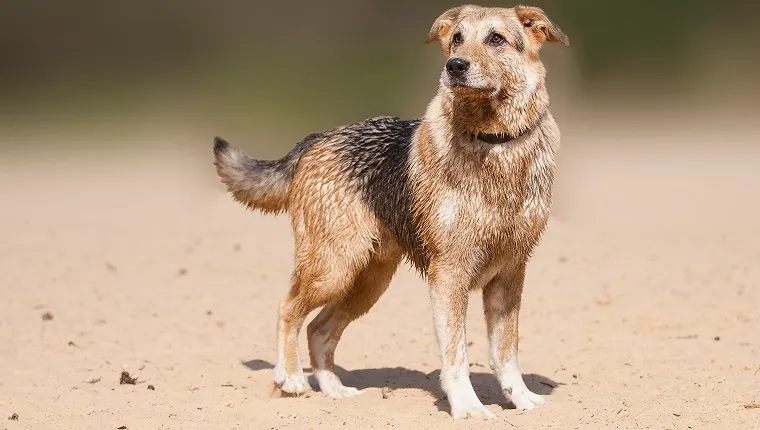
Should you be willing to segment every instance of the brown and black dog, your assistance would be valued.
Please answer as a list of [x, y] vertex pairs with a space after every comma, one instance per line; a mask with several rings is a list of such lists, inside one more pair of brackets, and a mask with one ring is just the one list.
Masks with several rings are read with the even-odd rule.
[[545, 41], [569, 44], [567, 36], [539, 9], [534, 7], [493, 8], [465, 5], [448, 10], [435, 21], [425, 43], [440, 42], [447, 59], [438, 90], [422, 120], [380, 117], [308, 136], [279, 161], [254, 160], [217, 137], [213, 151], [218, 175], [236, 200], [251, 208], [274, 214], [289, 212], [295, 239], [295, 267], [289, 293], [279, 306], [277, 360], [273, 381], [286, 393], [301, 393], [306, 389], [297, 338], [308, 312], [325, 306], [307, 328], [311, 365], [322, 392], [334, 397], [354, 396], [360, 391], [343, 385], [334, 372], [334, 350], [347, 325], [370, 310], [387, 288], [401, 260], [407, 258], [429, 282], [436, 336], [442, 368], [441, 381], [454, 417], [494, 417], [478, 398], [470, 382], [465, 335], [465, 317], [470, 291], [482, 289], [490, 348], [490, 364], [506, 396], [519, 409], [532, 409], [545, 401], [526, 387], [518, 366], [518, 317], [527, 262], [549, 219], [559, 129], [550, 111], [544, 69], [538, 53]]

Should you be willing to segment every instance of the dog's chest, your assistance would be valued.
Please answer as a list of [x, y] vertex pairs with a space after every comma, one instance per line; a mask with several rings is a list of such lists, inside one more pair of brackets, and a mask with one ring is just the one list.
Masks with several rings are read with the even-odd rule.
[[553, 179], [553, 155], [536, 150], [531, 152], [510, 151], [506, 149], [501, 151], [491, 151], [485, 156], [462, 157], [450, 164], [444, 187], [435, 208], [443, 239], [477, 246], [481, 244], [500, 247], [505, 246], [530, 249], [534, 246], [546, 226], [551, 206], [551, 190]]

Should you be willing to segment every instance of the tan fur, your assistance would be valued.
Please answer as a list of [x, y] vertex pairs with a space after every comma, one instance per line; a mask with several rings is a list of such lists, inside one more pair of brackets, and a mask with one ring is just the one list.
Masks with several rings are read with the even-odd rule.
[[[521, 6], [510, 9], [489, 8], [467, 5], [448, 10], [435, 21], [425, 43], [440, 41], [445, 55], [469, 60], [468, 85], [452, 85], [443, 72], [440, 86], [413, 138], [408, 163], [413, 199], [413, 214], [429, 265], [427, 271], [442, 366], [442, 382], [455, 417], [491, 417], [491, 413], [478, 401], [469, 381], [464, 324], [470, 291], [483, 289], [484, 308], [491, 348], [491, 364], [505, 392], [518, 407], [530, 409], [543, 401], [521, 384], [516, 358], [519, 310], [526, 264], [548, 221], [551, 204], [555, 157], [561, 134], [550, 112], [545, 80], [546, 71], [537, 54], [545, 41], [569, 43], [567, 38], [541, 9]], [[343, 387], [333, 372], [335, 347], [347, 324], [366, 313], [385, 291], [404, 253], [413, 258], [372, 211], [355, 187], [342, 172], [340, 154], [342, 141], [328, 133], [301, 157], [287, 193], [287, 203], [261, 204], [262, 209], [288, 207], [295, 237], [295, 269], [290, 292], [280, 305], [278, 326], [279, 358], [274, 380], [286, 391], [300, 393], [304, 388], [297, 337], [307, 313], [321, 306], [325, 306], [307, 329], [312, 367], [325, 378], [323, 390], [336, 397], [354, 395], [349, 387]], [[491, 145], [472, 138], [473, 133], [506, 133], [519, 137], [505, 144]], [[494, 31], [505, 38], [505, 45], [493, 46], [484, 43]], [[451, 36], [461, 32], [462, 43], [454, 43]]]

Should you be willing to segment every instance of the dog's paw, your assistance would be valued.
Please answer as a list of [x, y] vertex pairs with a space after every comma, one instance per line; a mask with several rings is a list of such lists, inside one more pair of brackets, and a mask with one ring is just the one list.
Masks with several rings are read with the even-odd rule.
[[352, 387], [344, 386], [337, 375], [329, 371], [322, 370], [315, 373], [320, 389], [323, 393], [332, 398], [344, 398], [353, 397], [361, 394], [361, 391]]
[[451, 414], [454, 419], [476, 418], [489, 419], [495, 418], [495, 415], [486, 408], [477, 397], [470, 385], [469, 389], [462, 387], [458, 390], [454, 390], [447, 395], [451, 408]]
[[338, 399], [342, 398], [346, 398], [358, 396], [362, 392], [354, 387], [339, 385], [331, 388], [327, 390], [323, 390], [329, 397]]
[[508, 398], [518, 410], [532, 410], [539, 406], [543, 405], [547, 402], [542, 396], [534, 393], [527, 389], [516, 392], [513, 392], [511, 395], [505, 391]]
[[285, 393], [295, 395], [299, 395], [305, 393], [306, 389], [306, 382], [303, 374], [301, 372], [300, 374], [286, 375], [284, 379], [280, 384], [276, 379], [275, 384]]
[[454, 419], [460, 419], [473, 418], [486, 419], [486, 420], [495, 418], [495, 415], [490, 411], [483, 405], [480, 403], [463, 406], [458, 406], [456, 407], [452, 406], [451, 414]]
[[462, 367], [449, 372], [442, 372], [441, 381], [442, 387], [447, 396], [451, 409], [451, 414], [454, 419], [476, 418], [487, 419], [495, 418], [495, 415], [486, 408], [479, 399], [473, 388], [467, 371], [467, 367]]

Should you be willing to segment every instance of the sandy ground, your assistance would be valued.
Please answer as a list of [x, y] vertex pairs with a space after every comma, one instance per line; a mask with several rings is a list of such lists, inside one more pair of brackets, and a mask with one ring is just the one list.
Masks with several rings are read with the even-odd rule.
[[[52, 157], [20, 156], [22, 149], [3, 157], [0, 179], [0, 429], [144, 429], [527, 428], [630, 428], [685, 429], [760, 428], [760, 243], [757, 153], [716, 162], [711, 154], [678, 165], [678, 149], [668, 153], [566, 150], [556, 215], [529, 268], [521, 322], [521, 362], [529, 387], [547, 396], [549, 404], [530, 413], [508, 409], [487, 363], [487, 346], [479, 293], [472, 296], [467, 326], [473, 383], [482, 400], [498, 418], [490, 422], [452, 420], [438, 382], [432, 318], [425, 285], [404, 266], [373, 312], [349, 327], [336, 353], [344, 382], [366, 390], [356, 399], [332, 400], [314, 391], [300, 398], [272, 398], [271, 369], [274, 358], [276, 304], [286, 292], [291, 265], [292, 243], [287, 219], [253, 215], [232, 202], [216, 182], [205, 146], [185, 159], [167, 150], [128, 158], [115, 155]], [[138, 378], [136, 385], [119, 385], [122, 370]], [[655, 170], [644, 174], [642, 164]]]

